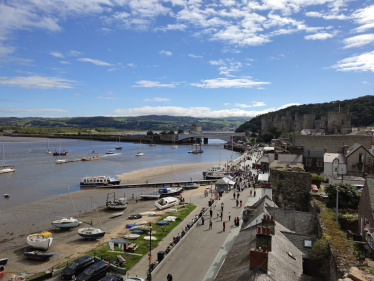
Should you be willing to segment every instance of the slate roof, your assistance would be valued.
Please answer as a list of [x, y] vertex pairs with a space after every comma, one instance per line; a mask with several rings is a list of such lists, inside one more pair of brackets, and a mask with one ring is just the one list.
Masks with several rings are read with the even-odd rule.
[[302, 155], [290, 154], [278, 154], [278, 161], [281, 163], [303, 163], [303, 157]]
[[331, 163], [336, 159], [338, 159], [339, 163], [342, 164], [346, 164], [347, 162], [346, 158], [343, 154], [339, 153], [324, 153], [324, 163]]
[[357, 143], [353, 144], [349, 149], [348, 147], [346, 156], [347, 157], [353, 153], [355, 151], [362, 146], [361, 144]]
[[311, 237], [312, 236], [298, 234], [289, 232], [282, 232], [303, 254], [304, 256], [304, 258], [311, 259], [312, 259], [312, 254], [311, 256], [310, 249], [312, 248], [306, 247], [304, 245], [304, 240], [306, 239], [311, 240], [314, 242], [316, 240]]
[[274, 216], [274, 219], [279, 222], [290, 230], [295, 232], [299, 234], [308, 235], [312, 233], [313, 226], [316, 218], [315, 214], [306, 212], [300, 212], [293, 209], [276, 208], [272, 207], [266, 207], [269, 214]]
[[277, 208], [279, 207], [266, 195], [264, 197], [251, 206], [246, 208], [248, 210], [249, 210], [250, 219], [247, 221], [242, 225], [242, 229], [246, 229], [248, 225], [250, 225], [253, 221], [255, 219], [262, 213], [269, 215], [268, 210], [267, 212], [266, 207], [271, 206]]

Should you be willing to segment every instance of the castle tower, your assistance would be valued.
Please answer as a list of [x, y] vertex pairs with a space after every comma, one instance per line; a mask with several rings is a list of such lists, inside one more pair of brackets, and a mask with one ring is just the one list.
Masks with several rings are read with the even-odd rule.
[[261, 135], [262, 135], [269, 131], [272, 126], [273, 126], [273, 119], [271, 115], [266, 115], [261, 118]]
[[302, 127], [304, 127], [301, 129], [314, 129], [315, 127], [314, 123], [315, 119], [315, 114], [304, 114], [303, 117], [303, 123]]

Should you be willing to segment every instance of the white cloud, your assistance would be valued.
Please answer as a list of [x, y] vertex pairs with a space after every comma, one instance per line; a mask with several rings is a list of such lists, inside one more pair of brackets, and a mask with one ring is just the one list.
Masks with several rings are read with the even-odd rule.
[[121, 70], [121, 68], [115, 67], [108, 69], [109, 72], [118, 71], [116, 70]]
[[369, 29], [374, 28], [374, 5], [373, 5], [360, 9], [356, 10], [349, 18], [353, 19], [356, 24], [362, 25], [352, 30], [353, 31], [358, 33], [367, 31]]
[[38, 75], [34, 75], [27, 77], [0, 77], [0, 85], [9, 86], [15, 87], [14, 86], [26, 88], [51, 89], [61, 89], [72, 88], [76, 81], [64, 79], [59, 77], [46, 77]]
[[219, 110], [212, 110], [206, 107], [189, 107], [189, 108], [170, 106], [159, 106], [155, 107], [147, 106], [139, 108], [119, 109], [114, 110], [115, 114], [135, 116], [150, 115], [158, 115], [181, 116], [204, 117], [218, 118], [231, 117], [254, 117], [258, 115], [263, 114], [290, 106], [295, 105], [300, 105], [295, 103], [296, 104], [289, 104], [282, 106], [278, 108], [271, 108], [265, 109], [261, 111], [248, 111], [241, 109], [235, 108], [231, 109]]
[[132, 87], [144, 87], [149, 88], [153, 87], [170, 88], [174, 88], [175, 86], [175, 84], [160, 84], [160, 82], [156, 81], [141, 80], [136, 82], [137, 85], [133, 85]]
[[241, 50], [236, 49], [232, 49], [227, 47], [222, 50], [220, 51], [223, 53], [241, 53]]
[[323, 32], [321, 33], [317, 33], [312, 35], [308, 35], [304, 37], [307, 40], [326, 40], [326, 39], [334, 37], [334, 34], [331, 34]]
[[114, 100], [118, 98], [112, 97], [98, 96], [98, 99], [101, 99]]
[[71, 50], [66, 54], [69, 56], [78, 56], [84, 53], [82, 52]]
[[196, 58], [201, 58], [204, 56], [199, 56], [192, 54], [188, 54], [189, 57]]
[[336, 64], [331, 67], [337, 69], [337, 71], [345, 71], [364, 72], [369, 71], [374, 72], [374, 51], [370, 52], [368, 52], [358, 55], [347, 58], [337, 62]]
[[168, 102], [171, 100], [167, 98], [158, 98], [156, 97], [152, 99], [144, 99], [145, 102]]
[[374, 34], [361, 34], [363, 35], [359, 35], [352, 37], [344, 39], [343, 42], [346, 46], [344, 46], [344, 48], [361, 47], [363, 46], [374, 42]]
[[217, 78], [215, 79], [205, 80], [201, 80], [201, 82], [199, 83], [191, 83], [190, 85], [198, 87], [207, 88], [249, 88], [261, 85], [268, 84], [272, 84], [269, 82], [259, 82], [251, 80], [247, 78], [235, 79], [221, 78]]
[[367, 85], [371, 85], [372, 84], [366, 81], [363, 81], [363, 84]]
[[60, 61], [61, 64], [72, 64], [70, 62], [64, 61]]
[[231, 103], [224, 103], [225, 106], [231, 106]]
[[231, 74], [231, 72], [235, 72], [239, 71], [239, 70], [242, 66], [243, 65], [239, 62], [230, 62], [228, 67], [226, 66], [221, 66], [219, 69], [221, 74], [225, 75], [229, 77], [234, 77]]
[[0, 41], [0, 57], [8, 55], [14, 52], [15, 50], [15, 48], [13, 47], [7, 47], [3, 46], [3, 45]]
[[103, 66], [111, 66], [113, 65], [104, 61], [94, 59], [86, 58], [80, 58], [76, 60], [83, 62], [88, 62], [92, 63], [96, 65]]
[[135, 67], [136, 65], [133, 63], [128, 63], [127, 66], [131, 67]]
[[64, 57], [60, 52], [54, 51], [56, 52], [50, 52], [50, 56], [51, 55], [55, 57], [65, 58]]
[[170, 56], [172, 55], [172, 52], [163, 50], [158, 52], [160, 53], [159, 54]]
[[263, 102], [253, 102], [253, 107], [260, 107], [265, 106], [267, 105]]
[[210, 60], [208, 63], [212, 65], [226, 65], [226, 63], [221, 59], [217, 61], [215, 60]]
[[180, 30], [184, 31], [188, 26], [184, 24], [180, 24], [178, 23], [176, 24], [169, 24], [165, 27], [159, 27], [155, 28], [156, 31], [159, 30], [166, 32], [166, 31], [171, 30]]
[[279, 110], [284, 109], [288, 107], [289, 107], [297, 105], [296, 106], [301, 105], [298, 103], [289, 103], [291, 104], [287, 104], [277, 108], [276, 110]]
[[236, 103], [235, 106], [242, 108], [257, 107], [265, 106], [267, 105], [263, 102], [257, 102], [253, 101], [251, 105], [243, 104], [240, 103]]
[[349, 19], [349, 17], [343, 14], [328, 13], [314, 12], [308, 12], [304, 14], [308, 17], [317, 17], [322, 18], [326, 20], [345, 20]]
[[79, 93], [75, 93], [74, 96], [81, 96], [81, 94]]
[[61, 109], [57, 109], [39, 108], [26, 109], [24, 108], [0, 108], [0, 111], [20, 112], [28, 112], [32, 113], [36, 112], [37, 113], [42, 112], [59, 113], [63, 113], [72, 112], [69, 110]]

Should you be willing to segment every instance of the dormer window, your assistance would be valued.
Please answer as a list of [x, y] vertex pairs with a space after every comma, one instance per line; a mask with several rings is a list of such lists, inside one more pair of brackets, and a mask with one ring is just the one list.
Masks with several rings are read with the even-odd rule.
[[312, 240], [308, 239], [304, 239], [304, 247], [306, 247], [311, 248], [312, 246]]

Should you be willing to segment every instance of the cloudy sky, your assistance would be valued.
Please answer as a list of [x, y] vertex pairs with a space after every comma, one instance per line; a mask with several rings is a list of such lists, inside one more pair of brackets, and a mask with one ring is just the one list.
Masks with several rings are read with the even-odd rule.
[[49, 116], [53, 117], [106, 115], [111, 116], [159, 114], [214, 117], [243, 116], [252, 117], [262, 113], [295, 104], [318, 103], [352, 98], [374, 94], [374, 0], [359, 1], [345, 0], [108, 0], [0, 0], [0, 116]]

